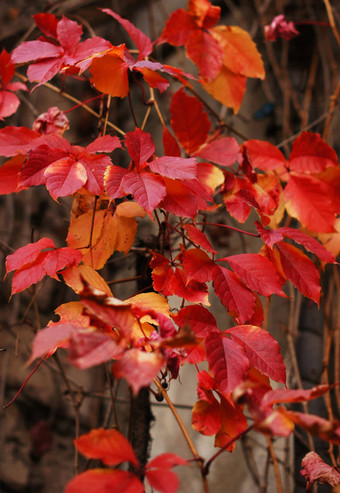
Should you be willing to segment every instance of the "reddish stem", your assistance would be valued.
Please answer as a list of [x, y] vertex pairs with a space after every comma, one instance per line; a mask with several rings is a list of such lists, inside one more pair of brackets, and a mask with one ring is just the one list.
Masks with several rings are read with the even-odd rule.
[[252, 233], [239, 229], [238, 228], [227, 225], [216, 223], [204, 222], [198, 222], [195, 224], [217, 226], [222, 227], [236, 231], [240, 233], [255, 237], [260, 237], [260, 235], [258, 234]]
[[64, 111], [65, 114], [74, 110], [75, 109], [79, 108], [77, 107], [82, 107], [83, 105], [95, 100], [102, 98], [102, 95], [98, 95], [94, 97], [86, 100], [85, 101], [70, 108]]
[[45, 359], [45, 355], [37, 364], [31, 372], [24, 381], [20, 388], [10, 402], [3, 406], [4, 409], [9, 407], [17, 398], [20, 394], [27, 383], [36, 371], [40, 366], [44, 360]]

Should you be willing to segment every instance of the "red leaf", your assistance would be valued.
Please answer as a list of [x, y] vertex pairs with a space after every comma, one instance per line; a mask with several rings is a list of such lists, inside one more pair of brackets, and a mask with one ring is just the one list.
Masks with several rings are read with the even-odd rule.
[[69, 341], [68, 347], [69, 351], [68, 360], [71, 364], [80, 369], [87, 369], [119, 357], [122, 352], [122, 347], [120, 346], [106, 333], [89, 331], [86, 332], [84, 331], [73, 333]]
[[257, 140], [249, 140], [242, 145], [246, 148], [251, 159], [251, 163], [253, 167], [266, 171], [275, 169], [280, 168], [286, 164], [286, 160], [284, 156], [280, 150], [276, 147], [268, 142]]
[[237, 320], [238, 323], [242, 324], [250, 320], [254, 314], [256, 301], [255, 295], [247, 288], [244, 285], [234, 273], [223, 267], [216, 267], [213, 276], [213, 283], [216, 294], [220, 299], [230, 313], [233, 318]]
[[137, 28], [128, 20], [123, 18], [116, 13], [110, 9], [100, 9], [104, 12], [111, 16], [119, 22], [125, 29], [131, 37], [135, 43], [139, 52], [138, 60], [142, 60], [151, 53], [153, 49], [153, 46], [151, 41], [142, 31]]
[[284, 195], [286, 202], [286, 209], [291, 216], [297, 219], [306, 227], [310, 230], [322, 233], [330, 233], [334, 232], [335, 215], [332, 200], [332, 195], [330, 187], [324, 182], [313, 176], [298, 176], [290, 174], [288, 183], [284, 191]]
[[3, 164], [0, 169], [0, 194], [9, 194], [15, 192], [18, 186], [18, 176], [21, 168], [25, 159], [24, 155], [17, 155], [12, 158]]
[[133, 132], [129, 132], [126, 134], [125, 141], [129, 154], [134, 162], [138, 171], [142, 169], [144, 163], [152, 156], [155, 151], [155, 146], [153, 142], [150, 134], [138, 128]]
[[123, 178], [128, 172], [126, 169], [118, 166], [111, 165], [107, 167], [104, 176], [104, 181], [106, 190], [108, 194], [111, 199], [119, 198], [124, 197], [125, 193], [122, 187]]
[[186, 217], [195, 217], [197, 213], [198, 209], [198, 200], [195, 193], [194, 193], [181, 181], [177, 180], [173, 180], [169, 178], [164, 177], [163, 180], [166, 186], [166, 193], [165, 197], [159, 205], [161, 207], [176, 215]]
[[138, 478], [134, 475], [126, 471], [106, 469], [93, 469], [84, 472], [78, 475], [66, 486], [65, 493], [84, 493], [84, 491], [89, 491], [92, 493], [110, 493], [114, 491], [116, 492], [133, 493], [144, 493], [144, 487]]
[[169, 469], [178, 465], [188, 465], [187, 461], [174, 454], [168, 453], [164, 453], [151, 460], [146, 467], [146, 477], [151, 487], [162, 493], [175, 493], [178, 491], [179, 481], [177, 475]]
[[[232, 438], [235, 438], [242, 433], [247, 429], [247, 420], [243, 413], [242, 407], [234, 404], [232, 405], [228, 400], [221, 396], [220, 412], [221, 420], [221, 427], [216, 435], [214, 443], [215, 447], [226, 447]], [[236, 446], [235, 442], [228, 446], [225, 450], [232, 452]]]
[[135, 396], [141, 388], [150, 385], [153, 380], [164, 365], [165, 361], [163, 357], [160, 353], [152, 352], [154, 353], [147, 353], [134, 348], [125, 352], [123, 356], [117, 361], [115, 363], [113, 367], [113, 371], [115, 378], [125, 378], [130, 386]]
[[291, 170], [300, 173], [318, 173], [323, 171], [327, 167], [338, 166], [338, 161], [337, 156], [333, 148], [331, 148], [317, 133], [303, 132], [294, 140], [289, 160], [289, 166]]
[[12, 61], [15, 63], [23, 63], [46, 58], [50, 59], [59, 57], [62, 53], [62, 48], [51, 43], [46, 41], [36, 40], [21, 43], [12, 53]]
[[16, 95], [11, 93], [19, 90], [28, 90], [25, 84], [21, 82], [10, 82], [14, 75], [15, 71], [15, 64], [11, 60], [11, 56], [4, 48], [0, 55], [0, 78], [1, 82], [0, 89], [0, 119], [12, 115], [17, 109], [20, 103], [20, 101]]
[[191, 31], [186, 43], [187, 56], [196, 64], [199, 69], [200, 77], [206, 81], [211, 81], [216, 77], [222, 68], [223, 58], [223, 49], [216, 39], [207, 31], [200, 29], [195, 29]]
[[214, 316], [204, 307], [199, 305], [191, 305], [185, 307], [180, 310], [177, 314], [173, 315], [173, 319], [179, 327], [183, 327], [187, 326], [194, 331], [195, 335], [199, 337], [204, 337], [208, 336], [212, 332], [217, 332], [218, 330]]
[[[129, 93], [128, 70], [128, 66], [124, 58], [124, 49], [121, 45], [120, 47], [113, 47], [103, 57], [93, 59], [90, 68], [92, 76], [91, 80], [96, 89], [104, 93], [109, 94], [114, 97], [124, 98]], [[115, 77], [107, 77], [107, 73], [114, 73]]]
[[203, 28], [208, 29], [217, 23], [220, 18], [220, 7], [211, 5], [210, 0], [188, 0], [188, 11], [193, 15], [198, 26]]
[[206, 112], [205, 113], [203, 105], [196, 97], [188, 96], [182, 88], [173, 95], [170, 108], [171, 120], [171, 125], [179, 141], [186, 152], [190, 155], [197, 151], [202, 144], [206, 142], [211, 124]]
[[163, 127], [163, 140], [164, 154], [170, 156], [181, 157], [181, 152], [178, 144], [176, 140], [166, 127]]
[[213, 395], [211, 401], [201, 400], [197, 401], [194, 406], [192, 410], [192, 425], [193, 429], [206, 436], [211, 436], [217, 433], [221, 426], [220, 409], [220, 405]]
[[137, 173], [132, 171], [124, 175], [122, 182], [122, 187], [126, 193], [131, 193], [138, 204], [142, 206], [147, 212], [152, 212], [159, 204], [166, 194], [166, 189], [163, 180], [158, 176], [148, 172]]
[[158, 40], [158, 44], [166, 42], [175, 46], [180, 46], [185, 45], [191, 32], [196, 26], [193, 16], [183, 9], [178, 9], [170, 15], [162, 32]]
[[54, 199], [71, 195], [80, 189], [87, 181], [87, 175], [86, 170], [80, 162], [70, 157], [65, 157], [67, 158], [60, 159], [54, 162], [47, 167], [44, 172], [44, 176], [46, 180], [46, 186], [51, 195]]
[[320, 243], [314, 238], [298, 230], [292, 228], [286, 227], [282, 227], [277, 230], [278, 233], [293, 240], [297, 243], [303, 245], [305, 249], [317, 255], [320, 260], [330, 263], [334, 263], [335, 259], [334, 255], [330, 252]]
[[244, 379], [249, 369], [249, 361], [245, 354], [244, 350], [236, 343], [227, 337], [223, 336], [222, 334], [212, 333], [206, 338], [205, 343], [206, 350], [209, 367], [214, 376], [218, 386], [222, 393], [226, 394], [233, 391]]
[[331, 422], [327, 420], [316, 415], [309, 414], [290, 411], [285, 410], [285, 413], [290, 420], [295, 424], [314, 435], [324, 440], [332, 443], [340, 446], [340, 430], [339, 421], [335, 420]]
[[105, 465], [117, 465], [124, 461], [128, 461], [137, 466], [139, 465], [138, 460], [130, 443], [121, 433], [114, 429], [108, 430], [101, 428], [97, 429], [94, 429], [74, 441], [76, 448], [84, 455], [89, 458], [96, 459], [100, 459]]
[[215, 267], [215, 264], [205, 252], [199, 249], [191, 249], [182, 253], [182, 258], [183, 266], [188, 279], [189, 280], [195, 280], [202, 283], [208, 282], [212, 279], [213, 271]]
[[52, 324], [41, 330], [37, 333], [34, 339], [31, 356], [28, 363], [29, 364], [37, 358], [41, 357], [48, 353], [52, 353], [59, 347], [68, 347], [68, 342], [73, 333], [77, 332], [78, 328], [75, 324], [67, 323], [59, 323]]
[[266, 331], [254, 325], [240, 325], [227, 330], [225, 333], [230, 334], [233, 340], [238, 343], [243, 347], [251, 365], [270, 378], [278, 382], [285, 384], [286, 380], [286, 369], [280, 351], [279, 343]]
[[309, 489], [313, 483], [317, 482], [321, 484], [328, 484], [333, 487], [337, 486], [340, 482], [340, 472], [336, 468], [331, 466], [324, 462], [320, 456], [316, 453], [312, 451], [306, 454], [302, 460], [301, 465], [302, 467], [300, 472], [303, 477], [307, 480], [307, 489]]
[[12, 254], [7, 256], [6, 263], [6, 268], [8, 272], [19, 269], [35, 261], [42, 250], [46, 248], [55, 248], [55, 244], [51, 239], [47, 238], [41, 238], [39, 241], [25, 245], [17, 250]]
[[172, 179], [187, 180], [193, 180], [197, 178], [197, 173], [196, 158], [185, 158], [170, 156], [164, 156], [159, 158], [148, 163], [149, 166], [152, 171], [161, 175]]
[[121, 148], [121, 144], [120, 141], [117, 136], [104, 135], [106, 136], [97, 137], [92, 143], [88, 145], [85, 149], [87, 153], [95, 153], [99, 152], [104, 153], [110, 153], [114, 150], [118, 148]]
[[201, 303], [209, 305], [208, 296], [208, 289], [206, 285], [202, 283], [192, 280], [188, 282], [185, 273], [182, 269], [176, 268], [175, 272], [171, 278], [169, 283], [169, 287], [173, 294], [182, 297], [191, 302], [196, 303]]
[[297, 288], [303, 295], [314, 300], [318, 305], [319, 301], [321, 288], [319, 283], [320, 281], [320, 277], [319, 272], [311, 260], [300, 250], [292, 245], [280, 241], [277, 245], [277, 247], [280, 253], [280, 257], [283, 271], [285, 275]]
[[277, 243], [283, 240], [283, 235], [278, 228], [278, 230], [265, 229], [260, 222], [256, 221], [255, 225], [259, 233], [265, 244], [269, 246], [271, 248]]
[[242, 156], [241, 155], [239, 146], [236, 140], [232, 137], [223, 137], [206, 144], [203, 148], [202, 147], [196, 155], [200, 157], [221, 165], [226, 167], [231, 166], [237, 161], [241, 161]]
[[10, 157], [20, 153], [26, 153], [33, 148], [36, 144], [34, 141], [39, 138], [41, 138], [41, 134], [30, 129], [26, 127], [20, 127], [8, 126], [0, 130], [0, 155]]
[[47, 36], [57, 39], [57, 30], [58, 20], [55, 15], [48, 13], [40, 13], [42, 14], [37, 14], [33, 15], [34, 21], [38, 28]]
[[185, 224], [184, 227], [190, 240], [201, 247], [205, 250], [216, 255], [217, 251], [213, 249], [209, 241], [204, 233], [200, 230], [194, 226], [190, 224]]
[[282, 291], [280, 279], [274, 266], [269, 260], [260, 254], [239, 254], [219, 259], [219, 261], [225, 260], [228, 261], [234, 272], [242, 279], [249, 289], [256, 291], [261, 295], [268, 296], [275, 294], [286, 297], [285, 293]]
[[167, 258], [157, 253], [154, 253], [149, 265], [152, 270], [153, 285], [155, 290], [162, 293], [166, 296], [173, 294], [172, 290], [170, 288], [170, 281], [174, 273], [174, 272]]

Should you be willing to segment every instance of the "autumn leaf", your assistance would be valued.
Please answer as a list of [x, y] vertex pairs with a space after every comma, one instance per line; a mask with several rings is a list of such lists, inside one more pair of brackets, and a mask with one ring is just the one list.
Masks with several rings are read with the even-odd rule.
[[302, 460], [301, 465], [301, 469], [300, 474], [306, 479], [308, 491], [315, 482], [322, 484], [328, 484], [334, 488], [336, 486], [340, 483], [340, 473], [337, 468], [331, 466], [324, 461], [317, 453], [312, 451], [306, 454]]
[[122, 462], [127, 461], [137, 466], [138, 466], [138, 460], [129, 441], [118, 431], [113, 429], [107, 430], [101, 428], [91, 430], [90, 432], [76, 439], [74, 443], [79, 452], [89, 458], [100, 459], [105, 465], [117, 465]]
[[162, 493], [176, 493], [178, 490], [179, 480], [176, 474], [171, 469], [176, 466], [183, 465], [188, 465], [187, 461], [178, 455], [171, 453], [163, 453], [148, 462], [145, 469], [146, 477], [151, 487]]
[[242, 347], [228, 337], [216, 333], [212, 333], [205, 339], [205, 345], [209, 367], [215, 378], [219, 390], [224, 394], [231, 392], [242, 382], [249, 369], [249, 361]]
[[212, 279], [213, 271], [215, 267], [215, 264], [205, 252], [200, 249], [191, 249], [186, 251], [182, 255], [182, 259], [183, 267], [186, 273], [188, 280], [195, 280], [202, 283], [208, 282]]
[[217, 252], [218, 251], [214, 250], [205, 234], [200, 230], [196, 227], [188, 223], [184, 225], [184, 227], [186, 232], [191, 241], [198, 245], [210, 253], [216, 254]]
[[[46, 275], [48, 275], [57, 279], [57, 274], [65, 268], [78, 264], [82, 259], [82, 254], [77, 250], [67, 247], [57, 249], [51, 239], [43, 238], [36, 243], [32, 243], [20, 248], [14, 253], [8, 256], [6, 262], [7, 272], [16, 271], [13, 277], [12, 286], [12, 294], [17, 293], [38, 282]], [[51, 247], [51, 250], [44, 250]]]
[[286, 369], [281, 354], [279, 345], [269, 333], [259, 327], [252, 325], [240, 325], [223, 332], [231, 335], [232, 339], [243, 347], [251, 365], [265, 375], [278, 382], [285, 384], [286, 380]]
[[125, 352], [123, 356], [114, 364], [113, 369], [114, 376], [117, 378], [125, 378], [130, 386], [135, 396], [141, 388], [150, 385], [152, 381], [165, 363], [165, 359], [160, 353], [156, 352], [149, 353], [141, 351], [135, 348], [133, 348]]
[[126, 471], [106, 469], [96, 469], [88, 470], [78, 475], [66, 485], [65, 493], [82, 493], [87, 490], [95, 492], [116, 491], [120, 491], [126, 493], [144, 493], [144, 487], [138, 478], [134, 475]]
[[210, 312], [204, 307], [200, 305], [191, 305], [182, 308], [178, 313], [173, 315], [172, 317], [175, 322], [179, 327], [183, 327], [188, 326], [193, 330], [196, 336], [200, 337], [204, 337], [208, 336], [212, 332], [218, 332], [216, 321], [212, 313]]
[[243, 143], [243, 147], [245, 147], [251, 159], [250, 161], [253, 168], [260, 169], [264, 171], [268, 171], [276, 169], [280, 169], [286, 166], [286, 160], [284, 156], [280, 150], [272, 144], [268, 142], [259, 140], [252, 139], [254, 140], [249, 140]]
[[317, 133], [303, 132], [294, 140], [289, 159], [289, 166], [291, 170], [300, 173], [319, 173], [323, 171], [328, 167], [338, 167], [338, 161], [336, 153]]
[[15, 64], [11, 60], [11, 56], [4, 48], [0, 55], [0, 120], [11, 115], [16, 112], [20, 104], [20, 100], [14, 93], [19, 90], [28, 90], [25, 84], [21, 82], [11, 82], [14, 75], [15, 69]]
[[111, 46], [109, 42], [99, 37], [94, 37], [80, 43], [82, 32], [82, 27], [74, 21], [64, 17], [59, 22], [53, 14], [47, 14], [37, 14], [33, 17], [36, 24], [44, 33], [48, 38], [39, 39], [39, 40], [23, 42], [13, 51], [12, 60], [15, 63], [35, 62], [29, 66], [27, 73], [28, 78], [31, 82], [38, 81], [39, 85], [44, 83], [51, 79], [64, 68], [75, 67], [76, 63], [84, 59], [89, 56], [107, 49]]

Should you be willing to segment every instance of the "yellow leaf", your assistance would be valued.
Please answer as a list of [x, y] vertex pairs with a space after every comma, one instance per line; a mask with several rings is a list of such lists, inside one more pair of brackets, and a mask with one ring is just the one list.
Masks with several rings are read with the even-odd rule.
[[66, 284], [74, 290], [78, 295], [84, 288], [83, 279], [94, 288], [104, 292], [109, 296], [112, 297], [112, 292], [108, 285], [98, 272], [88, 265], [79, 265], [77, 266], [68, 268], [63, 271], [62, 274]]
[[78, 301], [74, 301], [76, 302], [71, 302], [65, 303], [59, 306], [54, 312], [60, 317], [60, 322], [73, 322], [76, 320], [77, 324], [86, 327], [89, 325], [89, 319], [88, 315], [83, 315], [84, 306]]
[[[147, 293], [142, 293], [132, 297], [125, 300], [133, 305], [145, 309], [149, 309], [170, 318], [169, 310], [170, 310], [169, 304], [164, 296], [160, 294], [152, 292]], [[148, 322], [155, 323], [155, 321], [151, 315], [144, 315], [141, 319], [142, 322]]]
[[224, 65], [217, 77], [210, 82], [203, 84], [204, 89], [215, 99], [219, 101], [225, 106], [233, 108], [235, 114], [237, 113], [241, 105], [246, 87], [246, 76], [235, 74], [227, 68]]
[[228, 69], [236, 74], [256, 78], [264, 79], [265, 73], [263, 62], [260, 54], [257, 49], [256, 45], [252, 40], [248, 32], [236, 26], [218, 26], [210, 30], [211, 32], [223, 48], [224, 56], [223, 65]]

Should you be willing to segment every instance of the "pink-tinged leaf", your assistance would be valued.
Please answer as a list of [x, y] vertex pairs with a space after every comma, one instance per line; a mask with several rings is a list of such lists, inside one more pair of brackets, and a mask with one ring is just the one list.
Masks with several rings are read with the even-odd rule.
[[80, 369], [87, 369], [101, 364], [116, 358], [120, 356], [123, 350], [118, 344], [107, 335], [98, 331], [94, 332], [83, 332], [79, 333], [74, 333], [70, 339], [68, 348], [69, 350], [68, 360], [71, 364]]
[[153, 46], [151, 41], [142, 31], [137, 28], [128, 20], [123, 18], [114, 12], [110, 9], [102, 9], [102, 11], [113, 17], [115, 19], [122, 25], [131, 37], [136, 45], [138, 50], [139, 50], [139, 54], [138, 59], [141, 60], [143, 59], [151, 53], [153, 49]]
[[25, 245], [17, 250], [12, 254], [7, 256], [6, 264], [7, 272], [19, 269], [35, 261], [42, 250], [47, 248], [51, 248], [55, 249], [55, 244], [51, 239], [47, 238], [41, 238], [39, 241]]
[[229, 338], [216, 333], [212, 333], [206, 338], [205, 343], [207, 358], [210, 370], [213, 374], [219, 389], [226, 394], [233, 391], [244, 379], [249, 369], [249, 361], [244, 351], [239, 345]]
[[188, 465], [188, 461], [177, 455], [172, 453], [165, 453], [161, 454], [149, 461], [146, 467], [147, 469], [156, 468], [165, 468], [169, 469], [176, 466], [181, 465]]
[[161, 175], [172, 179], [187, 180], [192, 180], [197, 178], [197, 173], [196, 158], [185, 158], [169, 156], [164, 156], [159, 158], [148, 163], [150, 168], [152, 171]]
[[82, 35], [82, 26], [76, 22], [64, 17], [58, 22], [57, 29], [57, 37], [60, 44], [64, 48], [65, 52], [69, 52], [70, 56], [73, 51], [75, 46], [79, 43]]
[[117, 166], [109, 166], [106, 170], [104, 177], [104, 181], [106, 190], [108, 194], [111, 199], [119, 198], [124, 197], [125, 193], [122, 186], [123, 177], [129, 172], [124, 168]]
[[292, 422], [308, 432], [324, 440], [337, 445], [340, 445], [340, 428], [338, 420], [329, 421], [316, 415], [309, 414], [285, 410], [285, 414]]
[[146, 477], [151, 487], [162, 493], [176, 493], [178, 490], [179, 480], [176, 474], [170, 470], [173, 467], [180, 465], [188, 465], [187, 461], [174, 454], [168, 453], [164, 453], [151, 460], [146, 467]]
[[265, 41], [275, 41], [279, 38], [284, 38], [282, 39], [288, 40], [292, 39], [300, 34], [296, 29], [293, 22], [289, 21], [288, 23], [285, 18], [282, 14], [275, 17], [272, 21], [270, 25], [264, 26]]
[[168, 156], [182, 157], [181, 156], [181, 152], [178, 144], [176, 140], [166, 127], [164, 127], [163, 130], [163, 136], [162, 143], [163, 141], [164, 154]]
[[216, 255], [217, 251], [213, 249], [209, 241], [204, 233], [196, 227], [190, 224], [186, 224], [184, 227], [189, 238], [193, 242], [201, 247], [205, 250]]
[[145, 490], [143, 485], [135, 475], [126, 471], [107, 469], [93, 469], [84, 472], [78, 475], [67, 484], [65, 491], [65, 493], [84, 493], [84, 491], [91, 491], [91, 493], [109, 493], [115, 491], [115, 492], [134, 493], [144, 493]]
[[80, 189], [87, 181], [87, 174], [83, 165], [78, 161], [71, 157], [65, 157], [54, 162], [45, 169], [44, 174], [46, 181], [46, 186], [51, 195], [54, 199], [71, 195]]
[[82, 254], [80, 251], [70, 247], [65, 247], [57, 249], [47, 252], [46, 258], [44, 263], [44, 267], [46, 274], [52, 277], [56, 277], [56, 273], [62, 270], [67, 266], [70, 267], [79, 264], [82, 259]]
[[118, 148], [121, 148], [121, 144], [119, 138], [116, 136], [105, 135], [97, 138], [90, 144], [85, 148], [87, 153], [98, 153], [96, 152], [110, 153], [114, 150]]
[[279, 345], [275, 339], [266, 331], [257, 326], [251, 325], [240, 325], [227, 330], [225, 333], [230, 334], [233, 340], [243, 347], [251, 365], [270, 378], [278, 382], [285, 384], [286, 382], [286, 368], [282, 358]]
[[242, 157], [239, 146], [236, 140], [232, 137], [222, 137], [222, 138], [215, 140], [201, 148], [196, 155], [202, 158], [208, 160], [226, 167], [231, 166], [237, 161], [241, 162]]
[[253, 140], [246, 141], [243, 145], [247, 150], [250, 157], [253, 168], [257, 168], [266, 171], [273, 170], [279, 168], [286, 165], [286, 160], [284, 156], [280, 150], [276, 147], [268, 142], [253, 139]]
[[334, 230], [335, 216], [332, 199], [332, 192], [329, 186], [324, 182], [313, 176], [298, 176], [290, 174], [288, 183], [284, 191], [284, 195], [286, 202], [285, 206], [289, 214], [300, 221], [302, 225], [313, 231], [321, 233], [332, 233]]
[[21, 155], [17, 155], [12, 158], [8, 161], [3, 164], [0, 169], [0, 194], [9, 194], [15, 192], [18, 186], [18, 176], [21, 168], [25, 159], [25, 157]]
[[32, 363], [35, 359], [43, 356], [48, 353], [52, 353], [59, 347], [68, 347], [68, 342], [73, 333], [75, 333], [81, 328], [72, 323], [67, 324], [63, 323], [53, 323], [48, 326], [37, 333], [35, 337], [33, 342], [32, 353], [28, 363]]
[[165, 196], [166, 194], [166, 189], [163, 181], [159, 176], [146, 172], [137, 173], [132, 171], [126, 174], [123, 178], [122, 183], [122, 187], [126, 193], [132, 194], [137, 203], [143, 207], [146, 211], [151, 213]]
[[276, 269], [269, 259], [259, 254], [254, 254], [242, 254], [230, 256], [219, 260], [219, 261], [224, 260], [228, 261], [234, 272], [242, 279], [249, 289], [256, 291], [263, 296], [269, 296], [273, 294], [280, 296], [286, 297], [285, 293], [282, 290], [282, 285]]
[[44, 262], [46, 258], [48, 252], [41, 252], [38, 256], [34, 263], [28, 264], [16, 271], [13, 277], [12, 284], [12, 295], [22, 291], [32, 285], [37, 283], [44, 277], [46, 273], [44, 267]]
[[172, 293], [189, 301], [195, 303], [201, 303], [209, 305], [208, 294], [208, 289], [206, 284], [200, 283], [194, 280], [188, 281], [186, 277], [185, 273], [182, 269], [176, 268], [175, 272], [172, 276], [169, 282], [169, 288], [172, 292]]
[[302, 460], [301, 465], [302, 467], [300, 473], [307, 481], [307, 489], [309, 490], [311, 486], [316, 482], [322, 484], [328, 484], [334, 488], [336, 486], [340, 483], [340, 472], [336, 468], [331, 466], [324, 462], [322, 458], [316, 453], [312, 451], [306, 454]]
[[323, 171], [327, 167], [338, 166], [338, 161], [336, 153], [321, 137], [318, 133], [302, 132], [295, 140], [293, 144], [289, 160], [289, 167], [292, 171], [296, 171], [298, 173], [318, 173]]
[[38, 40], [21, 43], [12, 53], [12, 61], [15, 63], [22, 63], [49, 58], [49, 59], [59, 57], [63, 52], [62, 48], [52, 43]]
[[200, 29], [193, 29], [188, 37], [186, 45], [187, 56], [196, 64], [199, 69], [200, 77], [207, 82], [213, 80], [221, 70], [223, 62], [223, 49], [219, 42], [207, 31]]
[[40, 85], [46, 82], [54, 77], [62, 69], [63, 65], [63, 60], [60, 58], [48, 58], [45, 60], [43, 60], [36, 63], [32, 64], [28, 67], [27, 74], [29, 81], [32, 82], [37, 81]]
[[312, 400], [317, 398], [323, 395], [331, 390], [332, 386], [328, 385], [319, 385], [308, 390], [298, 389], [278, 389], [267, 392], [264, 396], [262, 400], [262, 406], [266, 407], [270, 407], [275, 404], [284, 403], [303, 402]]
[[92, 60], [91, 55], [96, 55], [112, 48], [112, 44], [108, 41], [100, 37], [96, 36], [95, 37], [87, 39], [83, 42], [79, 43], [74, 52], [73, 56], [73, 60], [72, 64], [78, 60], [77, 66], [81, 69], [81, 72], [85, 71], [91, 64]]
[[209, 282], [212, 278], [213, 273], [215, 266], [215, 262], [211, 260], [209, 256], [203, 251], [199, 249], [191, 249], [182, 253], [182, 259], [183, 267], [187, 276], [188, 280], [195, 280], [202, 283]]
[[158, 45], [159, 44], [166, 42], [175, 46], [182, 46], [186, 44], [191, 31], [197, 27], [193, 16], [189, 14], [186, 10], [182, 9], [176, 9], [169, 17], [158, 41]]
[[43, 184], [47, 181], [44, 174], [47, 167], [52, 163], [66, 157], [65, 152], [55, 149], [51, 149], [46, 145], [40, 145], [31, 151], [19, 174], [18, 184], [20, 189]]
[[271, 248], [277, 243], [283, 240], [283, 234], [278, 230], [265, 229], [260, 222], [256, 221], [255, 225], [259, 233], [265, 244], [269, 246]]
[[11, 92], [3, 90], [1, 91], [0, 92], [0, 119], [6, 118], [16, 112], [16, 111], [20, 104], [20, 100], [19, 99], [16, 95]]
[[55, 39], [57, 38], [57, 26], [59, 21], [55, 15], [48, 13], [40, 13], [42, 14], [37, 14], [33, 15], [33, 18], [35, 23], [40, 30], [47, 36], [51, 37]]
[[314, 238], [298, 230], [292, 228], [286, 227], [282, 227], [277, 230], [277, 232], [288, 238], [293, 239], [297, 243], [303, 245], [306, 250], [317, 255], [320, 260], [326, 262], [330, 263], [334, 263], [335, 259], [334, 255], [330, 252], [320, 243]]
[[218, 332], [218, 330], [214, 316], [204, 307], [199, 305], [192, 305], [184, 307], [177, 314], [173, 315], [173, 319], [178, 326], [182, 328], [187, 326], [194, 331], [195, 335], [199, 337], [205, 337], [213, 332]]
[[170, 108], [171, 120], [171, 125], [178, 140], [186, 152], [190, 155], [197, 151], [200, 147], [200, 146], [206, 142], [211, 124], [206, 112], [204, 110], [203, 104], [195, 97], [187, 95], [182, 88], [173, 95]]
[[34, 147], [36, 139], [40, 138], [42, 135], [26, 127], [19, 127], [9, 126], [0, 130], [0, 155], [10, 157], [20, 153], [26, 153]]
[[174, 180], [164, 177], [164, 182], [166, 186], [166, 194], [165, 198], [161, 201], [160, 206], [164, 208], [170, 212], [176, 215], [186, 217], [195, 217], [197, 213], [198, 209], [198, 201], [196, 195], [191, 192], [183, 183], [184, 182], [178, 180]]
[[312, 261], [300, 250], [292, 245], [282, 242], [281, 242], [276, 245], [280, 253], [281, 265], [286, 278], [292, 282], [303, 295], [313, 300], [318, 304], [321, 290], [320, 283], [320, 276], [319, 272]]
[[255, 294], [250, 291], [233, 272], [223, 267], [216, 267], [213, 276], [213, 283], [216, 295], [218, 296], [231, 315], [238, 323], [243, 324], [251, 319], [255, 311], [256, 299]]
[[153, 142], [150, 134], [138, 128], [133, 132], [127, 132], [125, 139], [125, 143], [129, 154], [134, 162], [136, 166], [137, 170], [140, 170], [143, 164], [152, 156], [155, 151], [155, 146]]
[[32, 128], [36, 131], [43, 135], [56, 135], [61, 136], [65, 131], [69, 129], [69, 121], [64, 112], [56, 106], [51, 107], [45, 112], [39, 115], [34, 122]]
[[84, 186], [90, 192], [96, 195], [101, 195], [104, 190], [104, 176], [106, 170], [112, 163], [109, 157], [103, 154], [96, 155], [92, 154], [88, 154], [85, 152], [79, 156], [79, 161], [84, 167], [86, 171], [87, 180]]
[[117, 361], [115, 363], [113, 367], [113, 371], [115, 378], [125, 378], [130, 386], [134, 394], [137, 394], [140, 389], [151, 384], [152, 380], [154, 379], [165, 363], [164, 357], [159, 353], [154, 352], [152, 353], [147, 353], [134, 348], [133, 349], [126, 351], [122, 357]]
[[137, 466], [139, 465], [138, 460], [130, 443], [123, 434], [116, 430], [112, 429], [108, 430], [101, 428], [97, 429], [94, 429], [74, 441], [75, 445], [79, 452], [89, 458], [96, 459], [100, 459], [105, 465], [117, 465], [122, 462], [127, 461]]

